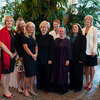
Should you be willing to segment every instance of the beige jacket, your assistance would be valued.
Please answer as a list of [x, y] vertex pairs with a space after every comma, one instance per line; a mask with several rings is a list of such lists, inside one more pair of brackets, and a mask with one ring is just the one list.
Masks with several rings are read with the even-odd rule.
[[[86, 52], [87, 55], [92, 55], [92, 51], [93, 52], [97, 53], [97, 39], [98, 29], [95, 27], [91, 26], [86, 36], [87, 41]], [[84, 36], [85, 34], [86, 27], [82, 29], [83, 33]]]

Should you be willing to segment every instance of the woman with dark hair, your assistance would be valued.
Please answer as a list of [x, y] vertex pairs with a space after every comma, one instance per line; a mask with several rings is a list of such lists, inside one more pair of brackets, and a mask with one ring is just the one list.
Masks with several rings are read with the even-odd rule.
[[70, 89], [74, 89], [75, 92], [81, 91], [83, 86], [83, 68], [85, 60], [86, 53], [85, 55], [86, 47], [86, 40], [85, 36], [82, 35], [81, 25], [80, 27], [80, 25], [76, 23], [76, 25], [75, 23], [72, 27], [72, 35], [70, 39], [72, 47], [72, 61], [71, 59], [69, 68], [70, 74], [70, 82], [69, 87]]

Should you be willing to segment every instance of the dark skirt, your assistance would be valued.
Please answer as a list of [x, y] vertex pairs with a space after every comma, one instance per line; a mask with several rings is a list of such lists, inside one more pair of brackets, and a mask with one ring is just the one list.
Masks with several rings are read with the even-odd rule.
[[86, 59], [85, 66], [88, 66], [86, 67], [91, 66], [91, 67], [97, 65], [97, 56], [96, 54], [93, 58], [92, 55], [86, 55]]
[[36, 75], [37, 74], [36, 61], [33, 60], [31, 56], [25, 53], [24, 54], [23, 59], [25, 71], [25, 76], [28, 77], [32, 77]]

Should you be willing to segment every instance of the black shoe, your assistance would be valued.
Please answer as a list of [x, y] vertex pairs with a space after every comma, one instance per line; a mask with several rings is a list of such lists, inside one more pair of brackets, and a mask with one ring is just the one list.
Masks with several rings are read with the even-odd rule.
[[57, 92], [61, 95], [62, 95], [68, 92], [68, 89], [65, 89], [59, 92]]
[[68, 90], [61, 92], [58, 93], [61, 95], [62, 95], [68, 92]]
[[69, 86], [68, 89], [73, 90], [76, 88]]
[[74, 92], [79, 92], [83, 90], [79, 88], [77, 89], [75, 89]]

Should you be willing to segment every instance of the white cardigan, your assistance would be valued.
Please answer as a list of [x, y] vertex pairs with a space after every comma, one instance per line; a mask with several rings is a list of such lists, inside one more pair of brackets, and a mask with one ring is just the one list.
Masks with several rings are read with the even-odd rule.
[[[97, 39], [98, 29], [95, 27], [91, 26], [86, 36], [87, 40], [86, 53], [88, 55], [92, 55], [92, 51], [93, 52], [97, 53]], [[82, 29], [83, 33], [84, 36], [85, 34], [86, 27]]]

